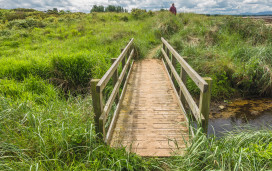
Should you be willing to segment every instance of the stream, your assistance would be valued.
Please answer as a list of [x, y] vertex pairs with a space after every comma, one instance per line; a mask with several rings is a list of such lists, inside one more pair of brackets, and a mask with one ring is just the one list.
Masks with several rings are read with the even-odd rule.
[[214, 135], [217, 137], [222, 137], [225, 132], [231, 131], [239, 129], [258, 129], [267, 128], [272, 129], [272, 98], [266, 98], [264, 99], [259, 99], [237, 100], [230, 103], [225, 106], [218, 106], [219, 110], [211, 113], [209, 121], [208, 134], [210, 135]]

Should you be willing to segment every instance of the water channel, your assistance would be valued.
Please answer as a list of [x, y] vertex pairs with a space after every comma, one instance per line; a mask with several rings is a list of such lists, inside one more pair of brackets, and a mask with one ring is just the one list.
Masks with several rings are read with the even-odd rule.
[[255, 99], [237, 100], [230, 103], [225, 106], [217, 106], [220, 110], [211, 113], [209, 123], [208, 134], [210, 135], [214, 134], [216, 137], [220, 137], [224, 135], [227, 131], [231, 131], [239, 129], [261, 129], [265, 128], [272, 129], [272, 98], [267, 98], [265, 99]]

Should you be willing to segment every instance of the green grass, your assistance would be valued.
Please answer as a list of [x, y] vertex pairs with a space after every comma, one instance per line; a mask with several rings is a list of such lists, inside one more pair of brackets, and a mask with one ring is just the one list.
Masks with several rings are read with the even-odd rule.
[[[154, 13], [137, 10], [131, 14], [125, 13], [95, 13], [89, 14], [77, 13], [57, 15], [34, 11], [18, 13], [12, 10], [0, 10], [0, 170], [108, 170], [162, 170], [166, 169], [183, 170], [205, 170], [210, 169], [233, 170], [250, 170], [271, 169], [271, 131], [267, 130], [242, 132], [237, 134], [231, 133], [220, 139], [208, 138], [198, 133], [184, 157], [177, 156], [169, 159], [143, 158], [131, 153], [127, 153], [124, 149], [113, 149], [103, 143], [97, 136], [94, 131], [92, 102], [89, 92], [89, 81], [93, 78], [101, 78], [110, 66], [111, 58], [116, 58], [131, 38], [135, 38], [135, 46], [137, 58], [142, 59], [150, 49], [159, 45], [162, 36], [168, 40], [181, 55], [188, 56], [188, 62], [203, 76], [209, 76], [213, 78], [213, 99], [230, 98], [237, 94], [244, 95], [271, 95], [271, 28], [267, 27], [261, 22], [257, 22], [231, 17], [210, 17], [193, 14], [181, 14], [175, 16], [165, 12]], [[188, 88], [192, 93], [197, 94], [197, 89], [189, 79]], [[112, 87], [108, 86], [105, 95], [110, 92]]]
[[140, 157], [134, 154], [128, 153], [123, 149], [115, 149], [103, 144], [96, 135], [94, 131], [92, 105], [90, 98], [70, 98], [66, 100], [52, 100], [46, 104], [34, 103], [30, 100], [18, 101], [15, 104], [11, 99], [0, 97], [1, 118], [0, 122], [1, 126], [0, 133], [0, 169], [5, 170], [82, 170], [86, 169], [90, 170], [105, 169], [120, 170], [126, 168], [129, 170], [145, 170], [153, 167], [152, 161], [144, 160]]
[[270, 170], [272, 167], [272, 133], [271, 128], [260, 130], [253, 130], [249, 128], [248, 130], [244, 130], [242, 131], [238, 129], [235, 131], [226, 133], [225, 136], [219, 139], [215, 137], [211, 137], [207, 138], [199, 129], [196, 133], [196, 137], [191, 140], [191, 146], [187, 149], [186, 154], [182, 157], [174, 157], [169, 159], [170, 167], [175, 170], [257, 170]]
[[[181, 55], [187, 56], [188, 61], [197, 72], [202, 76], [208, 76], [213, 78], [213, 83], [212, 98], [219, 100], [223, 98], [231, 98], [238, 95], [243, 96], [271, 96], [271, 67], [272, 69], [271, 62], [272, 57], [271, 52], [272, 35], [271, 33], [272, 27], [266, 26], [263, 21], [255, 21], [251, 19], [245, 19], [237, 17], [226, 16], [212, 17], [208, 17], [203, 15], [187, 14], [179, 14], [178, 18], [184, 23], [183, 29], [181, 29], [171, 37], [170, 42]], [[190, 90], [196, 92], [195, 87]]]

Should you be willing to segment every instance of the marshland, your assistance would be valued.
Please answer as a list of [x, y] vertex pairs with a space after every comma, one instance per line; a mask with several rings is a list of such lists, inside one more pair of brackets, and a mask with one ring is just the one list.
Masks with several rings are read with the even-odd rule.
[[[0, 170], [96, 170], [100, 169], [121, 170], [272, 170], [272, 162], [271, 100], [272, 92], [272, 26], [264, 20], [260, 19], [244, 18], [237, 16], [211, 16], [189, 13], [180, 13], [175, 16], [166, 11], [153, 12], [137, 9], [133, 10], [129, 13], [75, 13], [67, 12], [47, 13], [29, 9], [0, 9]], [[167, 39], [180, 55], [186, 57], [187, 62], [202, 76], [213, 78], [212, 93], [212, 110], [210, 115], [211, 123], [220, 122], [215, 119], [245, 118], [243, 128], [233, 122], [223, 122], [227, 124], [234, 123], [232, 127], [219, 136], [213, 135], [213, 129], [221, 129], [211, 124], [209, 136], [204, 135], [201, 130], [194, 130], [196, 136], [188, 142], [188, 146], [183, 156], [173, 156], [169, 158], [145, 158], [132, 153], [126, 152], [125, 148], [115, 149], [105, 145], [95, 132], [94, 123], [94, 114], [90, 92], [90, 80], [94, 78], [101, 78], [111, 65], [111, 58], [116, 58], [120, 53], [120, 49], [125, 47], [131, 38], [135, 38], [136, 60], [144, 59], [151, 49], [157, 49], [161, 44], [161, 37]], [[188, 85], [189, 92], [196, 96], [200, 92], [189, 78]], [[256, 127], [250, 125], [250, 120], [256, 120], [257, 116], [264, 116], [264, 123]], [[155, 50], [153, 58], [161, 58], [163, 54], [159, 50]], [[256, 108], [250, 110], [256, 101], [260, 101]], [[111, 86], [105, 90], [108, 95], [112, 90]], [[240, 102], [241, 107], [235, 111], [236, 104]], [[250, 101], [242, 102], [246, 99]]]

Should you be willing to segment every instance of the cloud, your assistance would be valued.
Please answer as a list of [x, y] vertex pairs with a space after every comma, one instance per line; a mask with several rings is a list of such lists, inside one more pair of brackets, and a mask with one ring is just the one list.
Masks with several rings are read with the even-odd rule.
[[119, 5], [124, 7], [130, 10], [134, 8], [141, 8], [149, 10], [160, 10], [161, 8], [168, 9], [174, 2], [179, 12], [194, 12], [198, 13], [223, 14], [237, 14], [247, 12], [253, 12], [272, 11], [272, 0], [175, 0], [171, 1], [165, 0], [156, 1], [152, 0], [0, 0], [0, 8], [5, 8], [9, 9], [16, 8], [33, 8], [39, 10], [46, 10], [56, 8], [64, 10], [68, 10], [76, 12], [78, 11], [85, 12], [89, 12], [93, 5], [101, 5], [105, 6], [112, 5]]
[[259, 4], [259, 0], [246, 0], [242, 3], [247, 4]]

